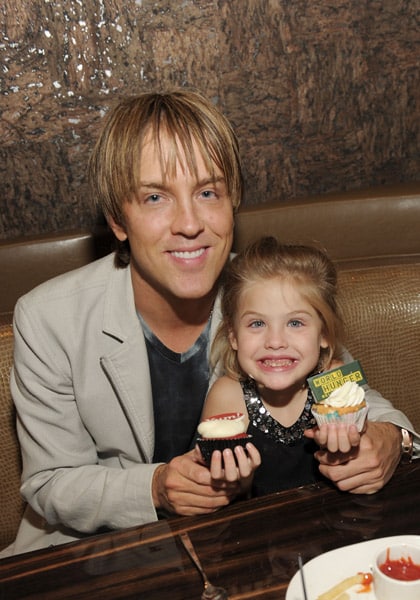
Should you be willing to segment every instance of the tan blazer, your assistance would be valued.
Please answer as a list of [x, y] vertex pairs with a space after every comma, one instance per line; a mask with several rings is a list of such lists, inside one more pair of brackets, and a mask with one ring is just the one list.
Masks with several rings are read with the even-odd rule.
[[22, 494], [32, 507], [51, 524], [64, 523], [66, 528], [51, 526], [28, 508], [12, 551], [16, 553], [25, 550], [63, 542], [105, 528], [121, 528], [152, 521], [157, 518], [151, 495], [151, 481], [156, 465], [151, 464], [154, 447], [154, 427], [151, 388], [147, 355], [143, 334], [136, 313], [129, 269], [115, 269], [111, 255], [87, 266], [44, 283], [20, 299], [16, 306], [14, 319], [15, 341], [15, 364], [11, 380], [12, 394], [19, 414], [18, 432], [23, 454]]

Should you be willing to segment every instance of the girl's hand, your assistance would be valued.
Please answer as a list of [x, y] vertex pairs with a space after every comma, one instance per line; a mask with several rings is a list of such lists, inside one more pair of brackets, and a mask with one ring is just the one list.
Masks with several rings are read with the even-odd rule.
[[247, 443], [246, 450], [241, 446], [236, 446], [233, 451], [230, 449], [226, 449], [222, 452], [218, 451], [213, 452], [210, 467], [210, 472], [212, 480], [219, 486], [221, 481], [232, 484], [239, 484], [239, 493], [246, 493], [250, 489], [255, 471], [261, 463], [261, 457], [259, 452], [252, 443]]
[[335, 424], [325, 424], [305, 431], [305, 436], [314, 440], [321, 449], [333, 453], [339, 452], [343, 454], [351, 453], [354, 449], [358, 447], [360, 443], [361, 436], [363, 432], [359, 433], [355, 425]]

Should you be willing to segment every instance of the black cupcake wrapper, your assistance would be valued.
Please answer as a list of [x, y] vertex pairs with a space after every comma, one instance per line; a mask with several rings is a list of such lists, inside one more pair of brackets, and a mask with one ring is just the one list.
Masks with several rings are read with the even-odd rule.
[[212, 453], [216, 450], [220, 450], [222, 453], [224, 449], [229, 448], [233, 450], [236, 446], [241, 446], [245, 448], [246, 444], [251, 440], [252, 436], [251, 435], [247, 435], [243, 437], [234, 438], [214, 439], [208, 439], [198, 438], [197, 443], [200, 449], [203, 458], [207, 466], [210, 466], [211, 459]]

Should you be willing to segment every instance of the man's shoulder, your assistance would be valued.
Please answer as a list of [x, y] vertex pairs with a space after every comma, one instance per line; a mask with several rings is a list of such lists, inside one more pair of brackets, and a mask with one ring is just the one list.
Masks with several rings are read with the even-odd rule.
[[42, 283], [27, 293], [18, 300], [15, 310], [23, 306], [45, 306], [62, 301], [66, 301], [73, 297], [82, 296], [103, 292], [113, 274], [118, 271], [114, 265], [114, 260], [113, 253], [93, 262], [74, 270], [64, 273]]

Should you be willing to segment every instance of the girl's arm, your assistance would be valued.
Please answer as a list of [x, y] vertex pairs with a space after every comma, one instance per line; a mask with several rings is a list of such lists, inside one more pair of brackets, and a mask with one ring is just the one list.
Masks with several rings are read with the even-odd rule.
[[208, 418], [215, 415], [231, 412], [240, 412], [244, 414], [246, 425], [249, 421], [243, 395], [242, 388], [239, 382], [227, 376], [221, 376], [211, 387], [204, 403], [201, 420]]
[[[216, 481], [239, 482], [242, 494], [247, 493], [251, 486], [255, 470], [261, 463], [260, 454], [253, 444], [249, 443], [245, 449], [238, 445], [233, 452], [229, 449], [224, 450], [223, 454], [219, 451], [213, 452], [210, 468], [212, 479]], [[246, 426], [248, 426], [249, 420], [243, 396], [242, 388], [239, 382], [227, 376], [223, 376], [212, 385], [204, 404], [202, 414], [202, 420], [220, 414], [231, 412], [243, 412]]]

